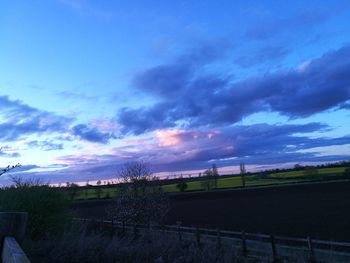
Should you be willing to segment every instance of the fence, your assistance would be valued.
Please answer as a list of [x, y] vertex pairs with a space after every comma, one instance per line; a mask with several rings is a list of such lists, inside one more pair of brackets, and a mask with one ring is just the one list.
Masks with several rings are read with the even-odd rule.
[[285, 259], [289, 262], [297, 262], [290, 260], [303, 258], [307, 262], [350, 262], [350, 243], [342, 242], [315, 240], [309, 237], [305, 238], [295, 238], [261, 234], [247, 233], [243, 231], [239, 232], [231, 231], [225, 231], [194, 227], [185, 227], [180, 224], [176, 225], [167, 225], [163, 226], [155, 225], [150, 226], [137, 224], [122, 224], [118, 222], [106, 220], [100, 220], [76, 218], [75, 221], [91, 224], [98, 226], [128, 231], [136, 235], [136, 233], [139, 235], [151, 232], [157, 235], [169, 234], [174, 235], [181, 241], [189, 241], [194, 242], [199, 246], [204, 243], [213, 244], [217, 247], [219, 246], [234, 247], [243, 257], [258, 258], [270, 258], [274, 262], [279, 262]]
[[30, 263], [30, 262], [20, 246], [20, 244], [24, 237], [27, 221], [27, 213], [6, 213], [0, 212], [0, 236], [1, 262], [4, 263]]

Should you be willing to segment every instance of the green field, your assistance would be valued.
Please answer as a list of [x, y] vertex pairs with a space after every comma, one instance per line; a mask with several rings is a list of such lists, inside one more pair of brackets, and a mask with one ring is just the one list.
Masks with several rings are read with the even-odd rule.
[[[246, 187], [282, 184], [303, 182], [308, 181], [320, 181], [325, 179], [330, 180], [339, 178], [347, 167], [335, 167], [333, 168], [325, 168], [313, 169], [306, 172], [305, 170], [291, 171], [267, 174], [263, 177], [258, 174], [249, 174], [245, 176], [246, 180]], [[242, 187], [241, 176], [233, 176], [231, 177], [218, 178], [217, 183], [217, 187], [222, 189], [229, 188], [235, 188]], [[79, 189], [74, 199], [91, 199], [98, 198], [98, 194], [96, 188], [87, 188], [83, 189]], [[100, 186], [100, 198], [112, 198], [116, 196], [118, 191], [116, 187], [106, 187]], [[205, 190], [200, 180], [195, 180], [193, 181], [186, 181], [187, 185], [186, 191], [192, 191]], [[160, 185], [163, 190], [170, 193], [179, 192], [179, 189], [177, 188], [175, 183], [171, 184]]]
[[[304, 170], [300, 170], [298, 171], [293, 171], [277, 173], [272, 174], [269, 176], [274, 177], [286, 178], [295, 177], [304, 176], [305, 171]], [[321, 175], [339, 174], [343, 173], [346, 167], [335, 167], [331, 168], [325, 168], [317, 169], [318, 173], [318, 175], [323, 176]]]

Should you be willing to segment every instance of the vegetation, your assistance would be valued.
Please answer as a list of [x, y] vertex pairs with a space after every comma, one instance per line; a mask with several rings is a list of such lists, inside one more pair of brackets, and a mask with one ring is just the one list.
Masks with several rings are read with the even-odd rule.
[[190, 262], [194, 263], [229, 262], [252, 262], [250, 258], [244, 258], [240, 256], [240, 250], [230, 246], [218, 246], [214, 241], [214, 244], [203, 244], [198, 246], [194, 240], [185, 241], [185, 240], [180, 241], [177, 236], [165, 233], [161, 235], [155, 235], [149, 234], [136, 237], [132, 234], [108, 235], [110, 234], [97, 229], [96, 232], [87, 230], [83, 228], [79, 231], [67, 231], [61, 236], [54, 236], [47, 240], [43, 241], [30, 242], [24, 244], [25, 251], [32, 262], [38, 262], [63, 263], [68, 262], [77, 263], [82, 262], [89, 263], [102, 262], [106, 263], [113, 262], [131, 262], [135, 263], [152, 262], [156, 263], [175, 262]]
[[217, 169], [216, 164], [213, 164], [211, 169], [208, 169], [205, 171], [201, 181], [201, 187], [208, 191], [218, 187], [218, 181], [219, 175]]
[[240, 172], [242, 184], [242, 187], [245, 187], [246, 185], [246, 176], [245, 178], [246, 174], [246, 170], [245, 165], [244, 163], [240, 163]]
[[96, 189], [96, 194], [98, 199], [102, 198], [101, 197], [101, 187], [99, 187], [101, 185], [101, 181], [99, 179], [96, 184], [98, 187], [97, 186]]
[[43, 238], [48, 235], [61, 232], [65, 226], [71, 220], [69, 209], [70, 202], [65, 194], [58, 189], [50, 187], [47, 185], [43, 185], [37, 180], [27, 180], [25, 181], [20, 178], [14, 178], [15, 185], [10, 187], [0, 189], [0, 211], [5, 212], [28, 212], [28, 223], [27, 234], [30, 238], [35, 239]]
[[179, 190], [180, 192], [184, 192], [188, 187], [187, 183], [184, 181], [179, 182], [176, 186]]
[[120, 190], [113, 206], [109, 210], [110, 217], [114, 220], [121, 221], [124, 225], [127, 223], [140, 223], [147, 224], [156, 223], [163, 224], [166, 215], [168, 211], [168, 201], [166, 196], [159, 187], [159, 182], [155, 182], [152, 177], [152, 174], [147, 164], [142, 162], [131, 162], [124, 165], [119, 172], [118, 177], [124, 181], [124, 185], [118, 190]]

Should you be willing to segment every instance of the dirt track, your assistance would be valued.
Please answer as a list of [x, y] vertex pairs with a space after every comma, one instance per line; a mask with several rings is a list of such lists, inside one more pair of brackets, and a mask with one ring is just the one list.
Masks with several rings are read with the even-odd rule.
[[[171, 209], [168, 223], [172, 224], [178, 221], [182, 221], [184, 225], [197, 225], [204, 227], [238, 230], [239, 231], [243, 229], [248, 232], [273, 234], [304, 237], [309, 235], [314, 238], [350, 241], [350, 181], [346, 182], [339, 182], [303, 185], [287, 186], [271, 188], [227, 191], [221, 192], [186, 194], [171, 197]], [[72, 205], [80, 217], [100, 218], [105, 216], [105, 207], [112, 202], [104, 199], [94, 201], [82, 201]]]

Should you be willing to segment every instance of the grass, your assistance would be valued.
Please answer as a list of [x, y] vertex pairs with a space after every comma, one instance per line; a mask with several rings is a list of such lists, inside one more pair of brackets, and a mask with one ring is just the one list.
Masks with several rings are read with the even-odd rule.
[[[271, 177], [287, 178], [294, 177], [299, 177], [304, 176], [304, 170], [301, 170], [297, 171], [293, 171], [285, 172], [270, 174]], [[332, 168], [325, 168], [317, 169], [318, 171], [318, 175], [323, 175], [338, 174], [343, 173], [346, 167], [334, 167]]]
[[[319, 168], [315, 174], [306, 174], [305, 170], [291, 171], [267, 174], [263, 178], [258, 174], [250, 174], [246, 175], [246, 187], [257, 186], [271, 185], [302, 182], [313, 180], [314, 181], [321, 180], [325, 178], [334, 177], [335, 178], [343, 173], [346, 167], [333, 167], [331, 168]], [[219, 178], [217, 182], [217, 186], [222, 189], [243, 187], [242, 186], [241, 176], [233, 176], [229, 177]], [[98, 198], [97, 190], [92, 188], [87, 188], [83, 189], [79, 189], [75, 198], [76, 199], [93, 199]], [[117, 189], [115, 188], [100, 186], [100, 198], [112, 198], [117, 196]], [[187, 181], [187, 187], [186, 192], [191, 191], [196, 191], [205, 190], [200, 180], [196, 180], [192, 181]], [[179, 190], [176, 186], [176, 183], [161, 185], [164, 192], [172, 193], [179, 192]]]
[[[31, 262], [63, 263], [68, 262], [76, 263], [83, 262], [87, 263], [104, 262], [133, 262], [137, 263], [150, 262], [158, 263], [173, 262], [213, 263], [220, 262], [254, 262], [251, 257], [242, 257], [239, 248], [223, 242], [218, 245], [218, 242], [202, 242], [199, 246], [193, 236], [183, 240], [179, 240], [177, 235], [165, 232], [162, 233], [152, 232], [141, 234], [136, 237], [132, 232], [122, 234], [110, 229], [93, 229], [89, 226], [85, 227], [79, 227], [66, 231], [60, 235], [56, 235], [44, 240], [26, 240], [23, 246], [24, 250]], [[266, 260], [270, 257], [266, 255]]]

